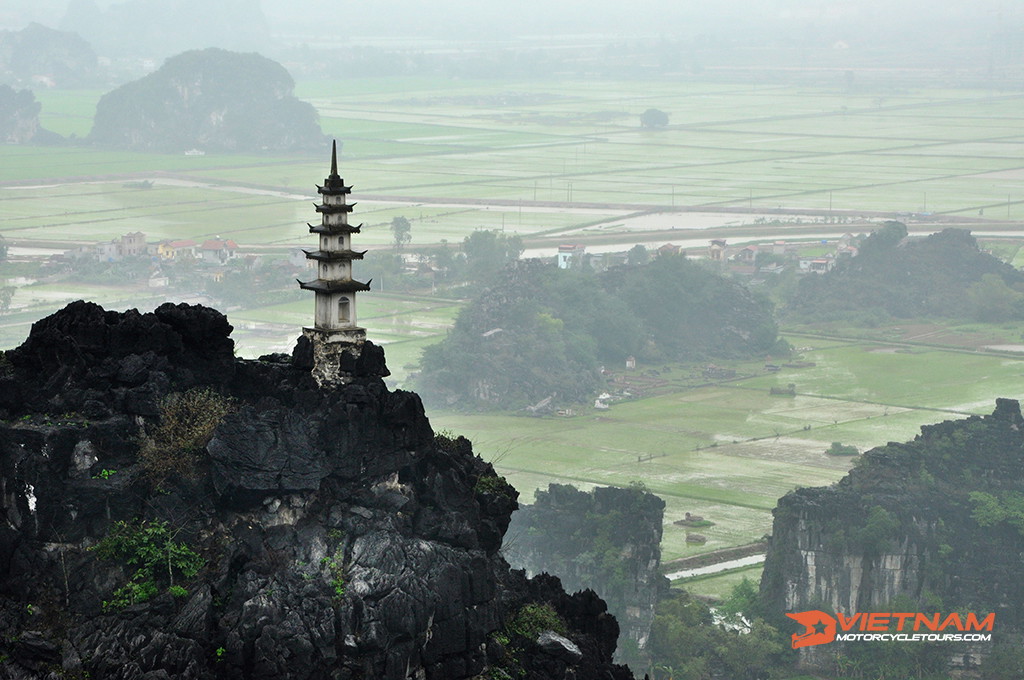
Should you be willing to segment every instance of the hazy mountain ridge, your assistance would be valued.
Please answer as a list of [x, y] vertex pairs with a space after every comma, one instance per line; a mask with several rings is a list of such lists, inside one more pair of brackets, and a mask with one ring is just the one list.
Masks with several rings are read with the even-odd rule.
[[69, 88], [89, 86], [97, 82], [99, 75], [98, 58], [91, 45], [75, 32], [54, 30], [38, 23], [31, 23], [20, 31], [0, 31], [0, 82]]
[[183, 53], [170, 59], [157, 71], [109, 92], [99, 101], [90, 139], [99, 144], [144, 151], [182, 152], [191, 149], [248, 152], [321, 149], [326, 139], [320, 130], [317, 112], [313, 106], [294, 97], [294, 80], [283, 66], [257, 54], [242, 54], [211, 48]]

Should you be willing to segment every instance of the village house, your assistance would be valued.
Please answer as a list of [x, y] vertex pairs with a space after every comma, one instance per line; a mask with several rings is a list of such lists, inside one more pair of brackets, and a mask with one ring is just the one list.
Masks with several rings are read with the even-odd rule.
[[198, 250], [198, 255], [202, 261], [217, 264], [223, 264], [237, 255], [238, 245], [232, 240], [223, 240], [218, 237], [204, 241]]
[[798, 260], [799, 271], [806, 273], [824, 273], [831, 270], [835, 265], [835, 258], [831, 256], [823, 257], [803, 257]]
[[141, 232], [131, 232], [109, 241], [98, 243], [92, 246], [82, 246], [64, 253], [65, 257], [71, 258], [92, 257], [101, 261], [117, 261], [125, 257], [133, 257], [147, 254], [146, 235]]
[[579, 267], [582, 263], [582, 259], [585, 252], [585, 246], [575, 244], [559, 245], [556, 262], [559, 269], [569, 269], [575, 267]]
[[174, 260], [189, 259], [195, 257], [197, 244], [192, 239], [185, 239], [181, 240], [173, 240], [163, 241], [157, 244], [157, 254], [161, 259], [168, 260]]
[[732, 261], [744, 263], [754, 263], [758, 250], [757, 246], [752, 245], [748, 245], [735, 254], [730, 258]]
[[725, 252], [727, 245], [726, 239], [712, 239], [708, 249], [708, 258], [714, 261], [721, 261], [725, 259]]

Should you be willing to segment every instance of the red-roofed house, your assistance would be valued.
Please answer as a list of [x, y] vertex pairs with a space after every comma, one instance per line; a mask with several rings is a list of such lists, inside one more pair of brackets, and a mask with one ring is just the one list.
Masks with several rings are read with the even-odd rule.
[[198, 252], [199, 256], [203, 261], [223, 264], [228, 260], [234, 258], [237, 254], [238, 246], [232, 239], [224, 240], [217, 238], [204, 241], [200, 247]]

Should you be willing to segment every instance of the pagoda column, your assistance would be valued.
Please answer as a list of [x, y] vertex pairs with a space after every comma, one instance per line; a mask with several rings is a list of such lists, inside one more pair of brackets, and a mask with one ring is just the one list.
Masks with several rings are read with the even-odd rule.
[[321, 216], [321, 224], [309, 226], [310, 233], [319, 235], [319, 249], [305, 252], [307, 258], [317, 263], [317, 279], [306, 282], [298, 281], [300, 289], [313, 291], [315, 295], [314, 323], [312, 327], [303, 327], [303, 333], [312, 343], [314, 364], [312, 372], [319, 385], [346, 383], [350, 378], [342, 367], [345, 354], [358, 357], [367, 332], [357, 324], [356, 307], [356, 293], [370, 290], [369, 282], [364, 283], [353, 279], [352, 261], [362, 259], [366, 251], [352, 251], [352, 234], [358, 234], [362, 225], [351, 226], [348, 219], [354, 204], [347, 204], [346, 197], [352, 191], [338, 174], [336, 141], [332, 145], [331, 170], [323, 185], [317, 187], [323, 201], [314, 207]]

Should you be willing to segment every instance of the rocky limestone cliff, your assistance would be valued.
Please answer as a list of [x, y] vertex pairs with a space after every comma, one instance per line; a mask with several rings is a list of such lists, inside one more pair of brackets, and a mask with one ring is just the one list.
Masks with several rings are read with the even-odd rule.
[[[774, 512], [774, 523], [760, 590], [770, 609], [778, 613], [818, 609], [842, 612], [903, 611], [996, 613], [998, 638], [1005, 639], [1024, 631], [1024, 616], [1017, 605], [1024, 600], [1024, 584], [1019, 577], [1024, 547], [1024, 422], [1017, 401], [1000, 398], [992, 415], [926, 426], [912, 442], [890, 444], [868, 451], [846, 477], [832, 487], [799, 489], [781, 498]], [[838, 644], [800, 650], [808, 658], [834, 651]], [[782, 628], [795, 633], [797, 626], [790, 622]]]
[[664, 501], [652, 493], [632, 488], [598, 487], [589, 492], [581, 491], [570, 485], [550, 484], [547, 491], [537, 491], [534, 505], [522, 505], [513, 516], [506, 538], [505, 554], [510, 564], [531, 574], [547, 572], [558, 576], [569, 590], [592, 588], [608, 603], [609, 609], [621, 624], [623, 638], [629, 637], [640, 649], [646, 645], [658, 600], [666, 594], [670, 584], [660, 573], [660, 547], [663, 525]]
[[[354, 382], [336, 390], [319, 390], [304, 365], [306, 352], [265, 357], [258, 361], [235, 359], [227, 318], [211, 309], [167, 304], [148, 314], [110, 312], [81, 301], [35, 324], [25, 344], [0, 357], [0, 678], [463, 678], [515, 668], [526, 678], [629, 678], [627, 671], [610, 663], [618, 627], [592, 591], [566, 596], [556, 578], [533, 579], [511, 570], [497, 552], [516, 502], [514, 490], [497, 482], [491, 466], [472, 454], [470, 442], [434, 436], [416, 394], [386, 390], [383, 350], [368, 342], [352, 370]], [[193, 452], [195, 470], [154, 476], [139, 456], [170, 418], [167, 397], [198, 388], [229, 399], [230, 407], [205, 447]], [[537, 640], [493, 635], [530, 602], [550, 606], [565, 623], [564, 633]], [[157, 559], [147, 586], [137, 570], [155, 544]], [[130, 536], [123, 551], [109, 549], [110, 536]], [[149, 543], [160, 529], [168, 535], [167, 543]], [[172, 558], [186, 561], [195, 569], [172, 567]]]

